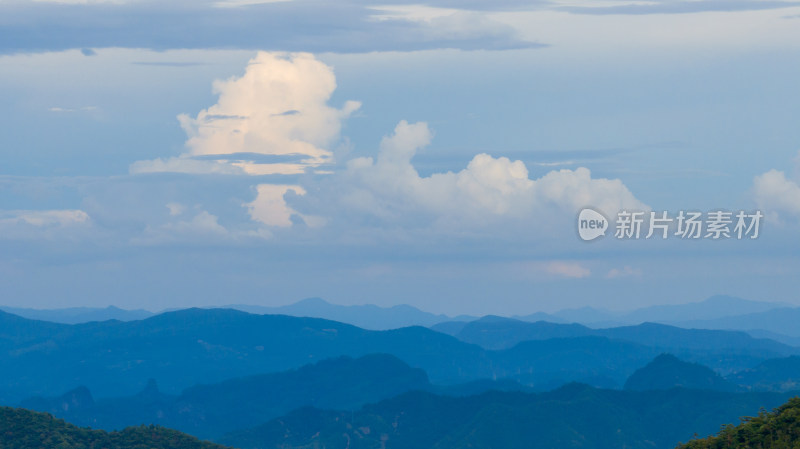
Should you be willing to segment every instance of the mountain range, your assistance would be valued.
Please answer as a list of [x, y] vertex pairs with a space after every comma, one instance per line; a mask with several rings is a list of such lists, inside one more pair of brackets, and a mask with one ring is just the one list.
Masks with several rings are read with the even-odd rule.
[[231, 379], [219, 383], [193, 386], [176, 396], [161, 393], [153, 379], [144, 390], [132, 396], [94, 400], [88, 389], [81, 387], [54, 398], [31, 398], [21, 402], [20, 407], [50, 413], [77, 425], [112, 430], [139, 424], [155, 424], [180, 430], [202, 438], [217, 438], [228, 432], [258, 425], [302, 407], [342, 410], [355, 410], [367, 403], [374, 403], [406, 392], [418, 390], [451, 396], [466, 396], [492, 390], [527, 391], [522, 385], [509, 381], [501, 382], [488, 380], [456, 386], [438, 386], [430, 383], [423, 370], [412, 368], [395, 357], [384, 354], [373, 354], [359, 358], [341, 357], [322, 361], [293, 370]]
[[[717, 294], [702, 301], [679, 304], [649, 306], [625, 312], [612, 311], [590, 307], [566, 309], [551, 313], [540, 312], [509, 317], [519, 320], [531, 322], [544, 321], [561, 324], [578, 323], [594, 328], [613, 327], [653, 322], [689, 328], [754, 331], [772, 333], [772, 338], [800, 339], [800, 331], [794, 324], [800, 316], [800, 307], [792, 307], [785, 303], [756, 301]], [[429, 313], [408, 305], [385, 307], [370, 304], [358, 305], [340, 305], [330, 303], [320, 298], [308, 298], [292, 304], [280, 306], [233, 304], [220, 307], [239, 310], [254, 314], [276, 314], [292, 316], [321, 318], [345, 323], [371, 330], [385, 330], [411, 326], [429, 327], [446, 322], [471, 322], [480, 317], [465, 315], [451, 317], [446, 315]], [[104, 308], [89, 308], [35, 309], [0, 306], [0, 310], [27, 318], [69, 324], [109, 320], [132, 321], [146, 318], [157, 314], [146, 310], [126, 310], [111, 306]]]
[[[329, 320], [272, 315], [255, 315], [228, 309], [186, 309], [131, 322], [109, 321], [70, 325], [31, 320], [0, 312], [0, 361], [6, 369], [0, 371], [0, 400], [8, 404], [33, 396], [54, 396], [83, 385], [99, 397], [116, 397], [137, 394], [153, 377], [166, 394], [175, 395], [194, 385], [222, 382], [226, 379], [294, 369], [306, 364], [340, 356], [359, 357], [375, 353], [391, 354], [412, 367], [423, 369], [433, 383], [444, 385], [491, 379], [509, 379], [543, 391], [574, 380], [602, 387], [621, 387], [630, 375], [662, 352], [670, 352], [684, 360], [703, 364], [725, 375], [756, 367], [765, 360], [798, 354], [798, 349], [769, 340], [756, 339], [739, 332], [690, 330], [654, 324], [596, 330], [576, 325], [555, 325], [551, 323], [528, 323], [507, 319], [486, 319], [470, 323], [457, 338], [419, 326], [383, 331], [372, 331]], [[478, 336], [472, 341], [464, 335]], [[484, 335], [480, 329], [493, 330]]]

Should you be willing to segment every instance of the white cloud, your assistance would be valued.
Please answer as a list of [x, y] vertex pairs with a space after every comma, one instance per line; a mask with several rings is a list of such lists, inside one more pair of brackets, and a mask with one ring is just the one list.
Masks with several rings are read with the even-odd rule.
[[87, 112], [91, 112], [99, 110], [96, 106], [85, 106], [78, 108], [74, 108], [52, 107], [48, 108], [48, 111], [58, 113], [64, 113]]
[[576, 262], [553, 261], [545, 265], [545, 271], [549, 274], [561, 277], [571, 278], [575, 278], [575, 279], [588, 277], [591, 275], [591, 271], [587, 268]]
[[800, 217], [800, 186], [794, 181], [787, 179], [784, 172], [773, 169], [754, 178], [753, 192], [755, 201], [758, 208], [763, 212], [775, 218], [785, 217], [787, 215], [795, 217]]
[[[337, 85], [331, 68], [307, 53], [259, 52], [248, 64], [243, 76], [215, 81], [213, 89], [219, 96], [216, 104], [199, 112], [194, 118], [184, 114], [177, 116], [188, 137], [186, 144], [187, 152], [177, 158], [137, 162], [131, 166], [131, 173], [155, 172], [218, 173], [262, 175], [267, 174], [300, 174], [309, 169], [333, 162], [333, 153], [329, 148], [339, 137], [342, 122], [360, 107], [360, 103], [348, 100], [340, 110], [327, 104]], [[266, 157], [282, 157], [291, 160], [272, 162], [252, 159]], [[200, 156], [208, 157], [221, 156], [217, 161], [191, 159]]]
[[619, 278], [624, 277], [639, 276], [643, 275], [641, 269], [636, 268], [632, 268], [631, 266], [626, 265], [621, 268], [613, 268], [606, 274], [606, 278], [611, 279]]
[[431, 142], [433, 134], [426, 123], [399, 122], [392, 134], [381, 139], [377, 156], [336, 162], [331, 148], [340, 138], [341, 123], [361, 105], [348, 101], [340, 110], [327, 104], [337, 85], [332, 69], [307, 53], [259, 53], [248, 64], [243, 76], [215, 82], [214, 90], [219, 96], [217, 103], [193, 117], [181, 115], [179, 119], [188, 136], [185, 153], [177, 157], [136, 162], [130, 166], [131, 173], [178, 172], [198, 174], [257, 175], [287, 175], [308, 174], [299, 182], [269, 184], [261, 180], [255, 187], [255, 199], [242, 203], [252, 221], [266, 227], [290, 228], [298, 222], [312, 228], [335, 222], [346, 226], [356, 235], [359, 229], [425, 229], [438, 233], [491, 232], [508, 225], [559, 227], [548, 222], [554, 215], [571, 218], [580, 208], [589, 206], [613, 216], [620, 209], [647, 209], [619, 180], [593, 178], [587, 168], [551, 171], [541, 178], [531, 179], [527, 168], [522, 161], [482, 154], [475, 155], [464, 170], [421, 176], [411, 162], [415, 154]]
[[[201, 209], [191, 218], [165, 222], [159, 225], [148, 225], [140, 235], [134, 237], [131, 242], [138, 245], [151, 245], [190, 242], [194, 243], [213, 244], [227, 240], [234, 240], [243, 233], [230, 231], [219, 223], [219, 217]], [[185, 209], [181, 204], [171, 203], [167, 205], [171, 216], [176, 217], [184, 213]]]
[[166, 205], [166, 206], [169, 211], [170, 216], [176, 216], [180, 215], [184, 212], [186, 208], [183, 205], [179, 203], [172, 202], [167, 204]]
[[637, 200], [620, 180], [594, 179], [587, 168], [552, 171], [538, 179], [531, 179], [525, 163], [502, 157], [496, 158], [487, 154], [478, 154], [471, 160], [466, 168], [458, 172], [435, 173], [427, 177], [421, 177], [410, 161], [416, 152], [430, 143], [432, 135], [426, 123], [410, 124], [402, 120], [393, 133], [382, 140], [377, 158], [359, 158], [349, 161], [344, 171], [323, 182], [316, 193], [322, 197], [314, 205], [343, 220], [359, 216], [372, 223], [378, 218], [385, 225], [433, 226], [442, 230], [483, 228], [493, 224], [513, 222], [532, 224], [548, 220], [552, 213], [570, 216], [582, 207], [591, 206], [612, 215], [621, 209], [647, 209], [646, 205]]
[[226, 235], [228, 232], [224, 227], [219, 224], [217, 216], [211, 214], [206, 211], [202, 211], [189, 220], [185, 220], [174, 223], [167, 223], [162, 228], [166, 230], [184, 234], [186, 233]]
[[24, 224], [36, 227], [64, 227], [76, 225], [88, 224], [90, 220], [90, 216], [81, 210], [44, 210], [38, 211], [26, 210], [18, 211], [0, 211], [0, 225]]
[[0, 239], [17, 240], [48, 240], [58, 238], [70, 238], [80, 235], [84, 235], [87, 231], [92, 229], [92, 221], [89, 215], [81, 210], [0, 210]]
[[129, 170], [130, 174], [163, 173], [209, 174], [217, 174], [240, 175], [245, 174], [244, 170], [240, 167], [231, 164], [226, 160], [199, 160], [184, 156], [164, 159], [159, 158], [152, 160], [137, 161], [130, 165]]
[[[342, 122], [360, 107], [360, 103], [348, 100], [340, 110], [327, 104], [337, 85], [333, 70], [309, 53], [281, 53], [259, 52], [248, 64], [243, 76], [214, 82], [214, 90], [219, 96], [216, 104], [199, 112], [195, 118], [183, 114], [177, 117], [188, 136], [185, 153], [177, 157], [134, 162], [129, 168], [130, 174], [176, 172], [194, 174], [259, 175], [296, 175], [334, 162], [331, 147], [339, 137]], [[287, 206], [283, 197], [289, 190], [301, 196], [306, 192], [301, 186], [260, 184], [256, 188], [256, 200], [245, 204], [252, 219], [268, 226], [288, 227], [292, 225], [292, 215], [302, 218], [308, 225], [317, 225], [321, 222], [312, 216], [303, 216]], [[319, 174], [331, 172], [320, 168]]]
[[260, 222], [269, 226], [288, 227], [292, 226], [292, 216], [298, 213], [286, 205], [284, 198], [285, 194], [290, 190], [296, 194], [305, 196], [306, 192], [302, 187], [287, 185], [262, 184], [257, 186], [257, 195], [255, 200], [249, 203], [243, 204], [248, 208], [251, 218], [256, 221]]

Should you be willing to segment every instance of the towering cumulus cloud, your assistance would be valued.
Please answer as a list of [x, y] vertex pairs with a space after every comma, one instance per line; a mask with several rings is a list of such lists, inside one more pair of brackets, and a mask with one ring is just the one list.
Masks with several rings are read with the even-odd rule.
[[182, 113], [178, 118], [188, 137], [186, 144], [187, 152], [178, 157], [165, 160], [141, 161], [130, 167], [133, 173], [160, 171], [199, 173], [236, 173], [256, 175], [273, 174], [297, 174], [332, 162], [332, 152], [327, 148], [339, 135], [342, 121], [360, 107], [359, 102], [349, 101], [339, 110], [326, 104], [337, 85], [332, 69], [307, 53], [275, 53], [259, 52], [249, 63], [243, 76], [215, 82], [213, 91], [220, 96], [216, 104], [198, 113], [195, 118]]

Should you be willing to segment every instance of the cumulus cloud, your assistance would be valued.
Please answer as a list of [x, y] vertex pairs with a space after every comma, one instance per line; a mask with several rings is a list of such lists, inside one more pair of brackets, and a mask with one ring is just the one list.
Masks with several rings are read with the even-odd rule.
[[754, 178], [753, 191], [754, 199], [758, 208], [766, 214], [778, 219], [788, 216], [795, 217], [800, 217], [800, 186], [794, 181], [787, 178], [784, 172], [773, 169]]
[[606, 278], [611, 279], [626, 277], [637, 276], [643, 275], [641, 269], [631, 267], [631, 266], [626, 265], [621, 268], [613, 268], [606, 273]]
[[[329, 147], [339, 136], [342, 122], [360, 107], [360, 103], [348, 100], [340, 110], [327, 104], [337, 84], [331, 68], [307, 53], [280, 53], [260, 52], [249, 62], [243, 76], [214, 82], [213, 90], [219, 96], [216, 104], [199, 112], [195, 118], [182, 113], [178, 118], [182, 127], [189, 137], [186, 143], [187, 152], [180, 157], [137, 162], [129, 168], [132, 173], [157, 172], [214, 173], [262, 175], [275, 174], [287, 175], [303, 173], [309, 169], [333, 162], [333, 154]], [[266, 162], [254, 160], [253, 156], [271, 156], [294, 157], [290, 162]], [[198, 157], [218, 157], [216, 160], [194, 159]]]
[[376, 219], [387, 225], [432, 226], [444, 229], [473, 229], [510, 221], [532, 224], [547, 218], [550, 213], [573, 214], [583, 207], [592, 206], [611, 215], [622, 209], [648, 209], [627, 188], [620, 180], [600, 179], [592, 178], [588, 168], [552, 171], [537, 179], [531, 179], [527, 168], [522, 161], [482, 154], [475, 155], [464, 170], [457, 172], [436, 173], [426, 177], [420, 176], [411, 161], [415, 154], [431, 142], [432, 134], [426, 124], [401, 121], [390, 136], [385, 137], [381, 142], [377, 158], [365, 157], [350, 160], [342, 172], [323, 182], [317, 190], [318, 201], [310, 203], [341, 219], [362, 218], [363, 222], [375, 223]]
[[89, 215], [81, 210], [8, 210], [4, 211], [0, 210], [0, 238], [11, 239], [28, 239], [49, 238], [70, 235], [90, 227], [92, 223]]
[[587, 268], [576, 262], [553, 261], [546, 264], [545, 267], [545, 271], [549, 274], [561, 277], [577, 279], [591, 276], [591, 271]]
[[302, 187], [290, 185], [261, 184], [257, 186], [257, 195], [255, 200], [249, 203], [243, 205], [247, 207], [252, 219], [268, 226], [289, 227], [294, 224], [293, 219], [302, 219], [305, 224], [312, 227], [318, 227], [324, 224], [324, 220], [318, 217], [300, 214], [296, 211], [288, 206], [284, 198], [287, 193], [291, 192], [296, 195], [305, 195], [306, 191]]

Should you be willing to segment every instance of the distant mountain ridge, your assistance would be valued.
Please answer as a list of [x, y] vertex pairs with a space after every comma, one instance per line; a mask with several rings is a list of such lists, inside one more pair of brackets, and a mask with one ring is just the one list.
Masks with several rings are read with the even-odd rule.
[[321, 318], [349, 324], [371, 330], [387, 330], [413, 326], [420, 326], [429, 327], [442, 322], [449, 321], [472, 320], [477, 318], [463, 315], [454, 317], [426, 312], [409, 305], [397, 305], [389, 307], [383, 307], [371, 304], [359, 305], [339, 305], [330, 303], [320, 298], [308, 298], [292, 304], [272, 307], [266, 306], [233, 304], [225, 307], [257, 314], [276, 314], [301, 317]]
[[595, 336], [627, 341], [659, 348], [667, 352], [680, 352], [685, 349], [727, 351], [732, 354], [749, 355], [757, 358], [761, 354], [770, 354], [770, 357], [781, 357], [800, 353], [800, 349], [767, 339], [755, 338], [744, 332], [719, 330], [689, 329], [657, 323], [644, 323], [637, 325], [595, 329], [579, 324], [559, 324], [541, 321], [532, 323], [508, 318], [490, 316], [467, 323], [457, 322], [455, 326], [444, 322], [432, 328], [447, 333], [465, 342], [479, 345], [487, 349], [498, 350], [510, 348], [527, 341], [555, 338], [570, 338]]
[[[785, 303], [754, 301], [726, 295], [716, 295], [702, 301], [679, 304], [650, 306], [626, 312], [619, 312], [589, 307], [566, 309], [551, 313], [540, 312], [524, 315], [514, 315], [509, 318], [531, 322], [545, 321], [560, 324], [579, 323], [592, 328], [613, 327], [651, 322], [666, 324], [687, 328], [752, 331], [757, 336], [772, 333], [772, 337], [790, 344], [800, 344], [800, 329], [793, 324], [800, 320], [800, 307], [792, 307]], [[353, 325], [370, 330], [386, 330], [412, 326], [454, 326], [446, 323], [466, 323], [480, 318], [467, 315], [451, 316], [429, 313], [409, 305], [399, 305], [384, 307], [370, 304], [358, 305], [340, 305], [331, 303], [319, 298], [308, 298], [291, 304], [280, 306], [271, 306], [235, 304], [205, 308], [229, 308], [255, 314], [274, 314], [327, 319]], [[83, 307], [58, 309], [31, 309], [0, 306], [0, 310], [27, 318], [69, 324], [75, 324], [113, 319], [124, 321], [140, 320], [158, 314], [145, 310], [126, 310], [111, 306], [104, 308]]]
[[574, 380], [601, 387], [619, 387], [636, 370], [662, 352], [670, 352], [685, 360], [704, 364], [724, 374], [756, 366], [765, 360], [797, 354], [800, 350], [768, 340], [758, 340], [739, 332], [689, 330], [654, 324], [597, 330], [578, 325], [537, 324], [497, 318], [468, 323], [468, 327], [511, 323], [529, 328], [566, 329], [571, 332], [554, 335], [511, 335], [511, 342], [497, 345], [506, 349], [491, 350], [420, 326], [375, 332], [335, 321], [279, 315], [255, 315], [231, 309], [186, 309], [132, 322], [110, 321], [68, 325], [26, 319], [0, 311], [0, 363], [6, 368], [0, 372], [0, 399], [8, 404], [33, 396], [55, 396], [83, 384], [99, 397], [127, 396], [140, 391], [151, 377], [157, 379], [165, 392], [173, 395], [190, 386], [244, 376], [296, 368], [309, 363], [340, 356], [359, 357], [374, 353], [391, 354], [412, 367], [424, 369], [433, 383], [456, 384], [486, 379], [511, 379], [537, 390], [547, 390]]
[[109, 306], [105, 308], [78, 307], [72, 308], [48, 309], [38, 309], [0, 306], [0, 310], [9, 313], [26, 318], [36, 320], [46, 321], [65, 324], [77, 324], [96, 321], [118, 320], [121, 321], [131, 321], [144, 319], [155, 315], [154, 313], [143, 309], [129, 310], [123, 309], [113, 306]]

